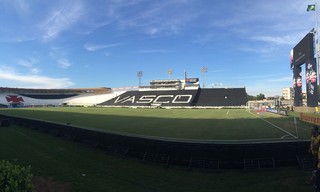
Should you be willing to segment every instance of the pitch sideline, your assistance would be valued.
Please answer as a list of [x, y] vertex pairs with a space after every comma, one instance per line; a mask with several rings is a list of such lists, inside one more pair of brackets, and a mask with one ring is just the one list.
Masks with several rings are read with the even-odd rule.
[[[298, 139], [298, 137], [289, 132], [274, 124], [270, 122], [255, 114], [251, 112], [247, 111], [249, 113], [255, 116], [256, 117], [257, 117], [262, 120], [276, 128], [286, 133], [296, 139]], [[282, 139], [286, 136], [288, 135], [286, 135], [280, 138]]]

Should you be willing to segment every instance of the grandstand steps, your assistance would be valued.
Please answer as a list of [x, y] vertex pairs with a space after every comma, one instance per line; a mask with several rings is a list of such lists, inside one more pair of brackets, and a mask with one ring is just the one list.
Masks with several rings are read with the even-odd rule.
[[310, 155], [308, 156], [297, 156], [298, 165], [300, 169], [305, 170], [312, 170], [313, 168], [313, 160], [311, 156]]
[[264, 158], [248, 159], [244, 159], [244, 170], [249, 170], [266, 169], [275, 169], [276, 167], [275, 161], [273, 157], [266, 157], [268, 158]]
[[169, 165], [170, 157], [171, 156], [167, 154], [157, 153], [145, 152], [144, 156], [143, 157], [142, 162], [150, 162], [158, 164], [161, 164], [165, 166], [166, 167], [170, 166]]
[[228, 89], [224, 88], [216, 88], [212, 89], [199, 89], [199, 95], [196, 102], [195, 106], [242, 106], [246, 105], [247, 99], [247, 94], [245, 90], [245, 88], [232, 88]]
[[199, 157], [190, 157], [188, 168], [188, 170], [190, 170], [194, 168], [201, 169], [208, 169], [216, 171], [219, 171], [220, 167], [220, 160], [218, 159], [203, 158]]

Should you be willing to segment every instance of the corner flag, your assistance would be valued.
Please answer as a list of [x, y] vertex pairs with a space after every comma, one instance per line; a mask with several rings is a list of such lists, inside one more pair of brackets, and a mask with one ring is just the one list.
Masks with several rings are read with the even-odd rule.
[[315, 11], [316, 6], [314, 5], [316, 4], [310, 4], [312, 5], [308, 5], [307, 10], [308, 11]]

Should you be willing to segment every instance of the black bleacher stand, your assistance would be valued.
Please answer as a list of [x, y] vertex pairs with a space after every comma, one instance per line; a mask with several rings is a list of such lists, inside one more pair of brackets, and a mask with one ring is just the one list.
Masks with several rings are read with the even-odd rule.
[[190, 106], [194, 105], [194, 100], [198, 91], [199, 90], [181, 90], [177, 91], [128, 91], [110, 100], [104, 102], [98, 105], [107, 106], [151, 106], [155, 104], [160, 104], [160, 106]]
[[213, 89], [199, 89], [199, 96], [197, 100], [196, 102], [195, 100], [196, 106], [245, 106], [247, 102], [247, 92], [246, 94], [245, 88], [229, 88], [231, 89], [223, 88], [217, 88]]
[[162, 91], [128, 91], [110, 100], [104, 102], [98, 105], [107, 106], [151, 106], [154, 104], [161, 104], [161, 106], [200, 106], [198, 107], [207, 106], [214, 106], [218, 107], [225, 106], [225, 107], [232, 106], [245, 106], [247, 102], [247, 94], [245, 88], [212, 88], [208, 89], [186, 90]]

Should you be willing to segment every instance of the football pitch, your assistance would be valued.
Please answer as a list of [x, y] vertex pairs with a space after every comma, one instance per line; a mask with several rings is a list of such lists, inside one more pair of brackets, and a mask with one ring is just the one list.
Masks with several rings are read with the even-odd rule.
[[[234, 190], [241, 192], [266, 192], [271, 190], [277, 192], [288, 190], [296, 192], [301, 191], [312, 191], [312, 186], [304, 184], [305, 179], [310, 177], [310, 172], [291, 167], [272, 170], [246, 172], [225, 170], [217, 173], [209, 171], [204, 172], [196, 170], [188, 171], [180, 167], [165, 168], [148, 164], [143, 164], [134, 159], [126, 159], [98, 150], [94, 150], [78, 143], [56, 138], [46, 134], [14, 125], [7, 127], [0, 128], [0, 159], [8, 160], [21, 165], [31, 165], [33, 174], [44, 179], [52, 187], [51, 178], [56, 181], [58, 186], [67, 186], [67, 191], [85, 192], [90, 191], [100, 192], [109, 191], [183, 191], [190, 192], [197, 191], [202, 192], [217, 191], [226, 192]], [[293, 117], [298, 115], [293, 113], [288, 116], [281, 116], [269, 113], [250, 113], [243, 109], [140, 109], [118, 108], [69, 108], [41, 108], [1, 109], [0, 113], [9, 115], [20, 116], [75, 125], [107, 131], [183, 139], [214, 140], [268, 140], [295, 139], [295, 129], [293, 123]], [[305, 138], [309, 139], [311, 125], [298, 121], [299, 139]]]
[[37, 119], [43, 119], [43, 120], [69, 124], [89, 128], [98, 129], [102, 131], [109, 131], [119, 133], [125, 133], [139, 135], [179, 139], [230, 141], [257, 140], [255, 141], [274, 140], [303, 139], [309, 139], [310, 135], [310, 125], [298, 120], [295, 126], [293, 118], [298, 115], [293, 113], [288, 116], [282, 116], [270, 113], [263, 113], [249, 112], [244, 109], [162, 109], [120, 108], [94, 108], [72, 107], [63, 107], [61, 108], [31, 108], [9, 109], [1, 109], [0, 113], [9, 115], [20, 116]]
[[[133, 159], [126, 159], [113, 155], [104, 151], [96, 150], [77, 143], [62, 139], [30, 129], [23, 128], [15, 125], [8, 127], [0, 128], [0, 159], [8, 160], [16, 164], [23, 165], [31, 165], [33, 175], [39, 177], [43, 178], [40, 183], [44, 186], [48, 186], [51, 192], [55, 190], [51, 189], [61, 189], [56, 191], [81, 192], [158, 192], [175, 192], [179, 191], [190, 192], [209, 192], [213, 191], [226, 192], [232, 191], [243, 192], [280, 192], [290, 190], [290, 192], [313, 191], [312, 186], [304, 183], [306, 179], [310, 177], [311, 171], [303, 171], [293, 167], [283, 168], [275, 170], [253, 171], [246, 172], [233, 170], [225, 170], [221, 172], [193, 170], [189, 171], [180, 167], [170, 167], [169, 169], [151, 164], [145, 164]], [[68, 189], [62, 190], [63, 185]]]

